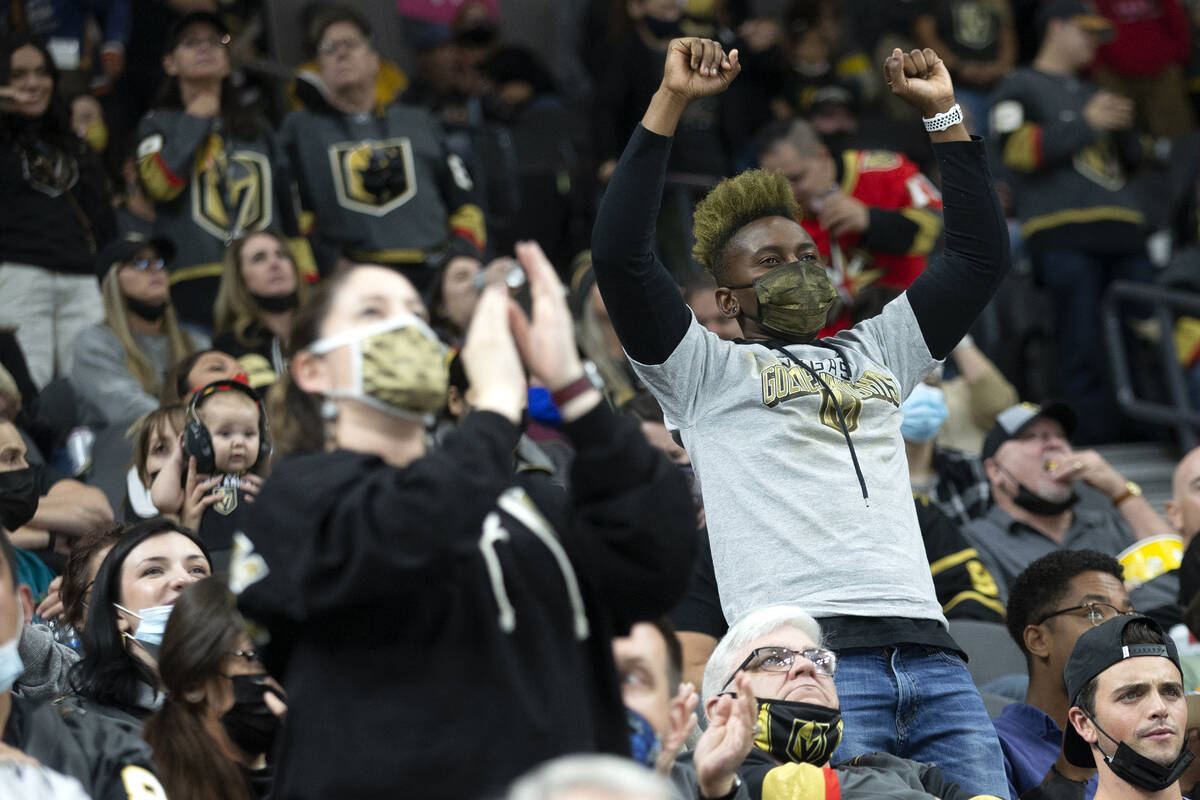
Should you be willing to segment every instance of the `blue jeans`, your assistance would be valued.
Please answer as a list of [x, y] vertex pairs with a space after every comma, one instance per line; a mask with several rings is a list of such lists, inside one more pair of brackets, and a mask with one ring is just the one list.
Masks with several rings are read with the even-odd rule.
[[917, 645], [902, 645], [895, 647], [840, 650], [835, 681], [844, 721], [844, 736], [833, 757], [833, 764], [869, 752], [886, 752], [916, 761], [937, 764], [948, 778], [970, 793], [1009, 797], [1009, 791], [1001, 748], [980, 696], [961, 658], [954, 653]]

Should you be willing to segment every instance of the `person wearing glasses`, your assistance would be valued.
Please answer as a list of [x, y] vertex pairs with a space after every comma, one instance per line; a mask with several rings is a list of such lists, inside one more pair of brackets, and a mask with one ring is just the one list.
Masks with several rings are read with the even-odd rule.
[[261, 800], [270, 794], [273, 770], [269, 760], [285, 709], [282, 690], [261, 663], [230, 591], [216, 578], [203, 579], [181, 591], [167, 623], [158, 660], [158, 669], [165, 696], [162, 706], [146, 720], [143, 735], [152, 748], [162, 784], [171, 798], [190, 800], [218, 797], [228, 800]]
[[[1010, 634], [1025, 655], [1028, 667], [1029, 683], [1024, 702], [1010, 703], [994, 722], [1004, 755], [1011, 797], [1015, 798], [1040, 785], [1059, 755], [1070, 706], [1063, 670], [1080, 634], [1114, 617], [1136, 613], [1124, 585], [1123, 570], [1114, 557], [1090, 550], [1060, 550], [1035, 560], [1014, 580], [1005, 618]], [[1094, 776], [1087, 784], [1086, 799], [1091, 800], [1097, 786]]]
[[183, 320], [210, 330], [226, 246], [232, 239], [269, 228], [292, 227], [292, 215], [284, 219], [278, 199], [290, 196], [288, 187], [278, 187], [276, 145], [268, 123], [241, 101], [231, 78], [230, 35], [220, 17], [204, 11], [185, 14], [169, 31], [162, 62], [166, 78], [154, 107], [138, 124], [136, 159], [141, 184], [156, 205], [155, 235], [171, 238], [178, 246], [178, 258], [170, 262], [172, 296]]
[[473, 252], [481, 252], [486, 243], [483, 210], [476, 204], [474, 183], [462, 159], [450, 151], [441, 126], [424, 108], [380, 101], [375, 85], [382, 61], [372, 42], [370, 25], [354, 10], [338, 6], [317, 19], [313, 30], [319, 78], [303, 72], [299, 78], [313, 83], [302, 93], [309, 107], [289, 113], [281, 127], [280, 140], [299, 187], [302, 209], [315, 215], [310, 241], [322, 276], [350, 262], [383, 264], [403, 272], [422, 293], [428, 289], [436, 269], [426, 258], [440, 254], [451, 239], [461, 239]]
[[70, 380], [81, 407], [82, 422], [95, 426], [131, 422], [158, 407], [163, 377], [167, 368], [210, 343], [204, 336], [182, 330], [170, 296], [165, 263], [176, 250], [168, 239], [148, 239], [130, 232], [107, 246], [97, 259], [105, 316], [104, 321], [84, 330], [76, 340]]
[[[1025, 402], [1001, 411], [983, 444], [982, 457], [994, 504], [987, 513], [963, 526], [963, 532], [999, 585], [1004, 599], [1018, 574], [1038, 558], [1059, 549], [1092, 549], [1115, 556], [1137, 540], [1175, 532], [1145, 498], [1139, 485], [1127, 479], [1094, 450], [1073, 450], [1070, 443], [1077, 426], [1076, 412], [1062, 402], [1049, 402], [1039, 407]], [[1079, 504], [1081, 490], [1100, 494], [1099, 503]]]
[[[936, 798], [955, 800], [979, 796], [944, 777], [940, 767], [883, 753], [869, 753], [832, 766], [830, 760], [844, 734], [836, 681], [838, 655], [824, 645], [821, 627], [814, 618], [797, 606], [774, 605], [750, 612], [733, 625], [715, 648], [705, 668], [702, 694], [706, 715], [714, 715], [729, 698], [738, 699], [743, 688], [754, 695], [758, 711], [752, 730], [754, 741], [727, 793], [730, 798], [744, 783], [752, 800], [823, 799], [866, 797]], [[944, 736], [939, 744], [948, 760], [957, 747], [955, 736]], [[953, 667], [947, 660], [946, 673]]]

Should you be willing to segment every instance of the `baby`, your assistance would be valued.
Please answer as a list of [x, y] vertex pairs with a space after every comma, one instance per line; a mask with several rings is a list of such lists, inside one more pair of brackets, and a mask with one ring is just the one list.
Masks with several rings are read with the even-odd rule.
[[187, 432], [181, 437], [174, 457], [163, 466], [152, 487], [152, 500], [160, 512], [180, 514], [181, 523], [198, 531], [201, 540], [211, 551], [215, 571], [223, 571], [232, 545], [232, 536], [240, 527], [240, 512], [262, 484], [262, 478], [252, 472], [258, 465], [261, 431], [260, 406], [251, 389], [233, 381], [218, 381], [205, 387], [197, 394]]

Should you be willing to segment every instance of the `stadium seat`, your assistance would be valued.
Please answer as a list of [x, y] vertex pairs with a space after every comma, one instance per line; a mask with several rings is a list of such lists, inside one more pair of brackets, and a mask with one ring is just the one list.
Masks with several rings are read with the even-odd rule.
[[968, 657], [968, 669], [976, 685], [981, 687], [996, 678], [1013, 673], [1024, 674], [1027, 670], [1024, 655], [1010, 637], [1006, 627], [999, 623], [970, 620], [950, 620], [949, 632]]

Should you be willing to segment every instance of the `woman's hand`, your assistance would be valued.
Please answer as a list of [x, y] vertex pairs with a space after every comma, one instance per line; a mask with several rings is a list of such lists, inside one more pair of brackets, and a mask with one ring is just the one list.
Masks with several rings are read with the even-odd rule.
[[245, 498], [246, 502], [253, 503], [261, 489], [264, 481], [262, 477], [253, 473], [247, 473], [239, 477], [240, 488], [245, 492]]
[[184, 501], [180, 514], [181, 525], [194, 530], [198, 530], [203, 513], [206, 509], [216, 503], [220, 499], [220, 495], [208, 493], [219, 483], [219, 478], [197, 474], [195, 457], [189, 457], [188, 462]]
[[533, 376], [552, 392], [566, 386], [584, 374], [574, 335], [574, 324], [564, 296], [564, 288], [554, 269], [536, 242], [523, 242], [516, 245], [517, 256], [528, 278], [532, 302], [532, 319], [526, 318], [522, 310], [514, 304], [510, 308], [510, 318], [514, 337], [525, 365]]
[[509, 323], [509, 298], [507, 286], [503, 282], [487, 285], [481, 295], [469, 325], [461, 355], [464, 369], [476, 398], [474, 405], [476, 409], [496, 412], [518, 425], [527, 400], [525, 375]]
[[49, 585], [46, 596], [36, 608], [34, 613], [40, 618], [47, 621], [58, 619], [65, 611], [60, 593], [63, 576], [59, 575], [53, 579]]

